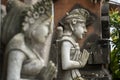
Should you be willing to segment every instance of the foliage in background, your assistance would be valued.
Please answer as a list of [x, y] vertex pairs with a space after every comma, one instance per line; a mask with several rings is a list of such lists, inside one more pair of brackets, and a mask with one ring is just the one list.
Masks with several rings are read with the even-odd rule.
[[113, 49], [111, 53], [111, 61], [110, 68], [112, 72], [113, 76], [113, 79], [115, 80], [115, 78], [120, 78], [120, 13], [116, 8], [115, 10], [111, 10], [110, 13], [110, 25], [112, 29], [111, 35], [113, 46], [112, 45]]

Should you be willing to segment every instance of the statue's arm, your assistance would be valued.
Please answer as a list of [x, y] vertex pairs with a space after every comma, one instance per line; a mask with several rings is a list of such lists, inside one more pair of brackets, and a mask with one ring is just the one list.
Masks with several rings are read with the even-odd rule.
[[80, 68], [81, 64], [77, 61], [74, 61], [70, 59], [70, 50], [72, 46], [72, 44], [70, 42], [66, 41], [65, 40], [62, 44], [61, 49], [61, 53], [62, 65], [62, 69], [66, 70], [76, 68]]
[[21, 72], [23, 61], [24, 61], [26, 57], [25, 54], [20, 51], [11, 51], [9, 54], [8, 58], [8, 62], [7, 75], [7, 80], [31, 80], [29, 79], [21, 79]]

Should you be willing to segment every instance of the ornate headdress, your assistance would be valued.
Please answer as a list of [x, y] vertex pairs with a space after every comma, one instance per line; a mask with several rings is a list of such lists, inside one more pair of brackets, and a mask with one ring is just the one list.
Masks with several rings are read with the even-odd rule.
[[49, 33], [52, 33], [53, 31], [53, 5], [52, 0], [42, 0], [38, 2], [29, 8], [29, 10], [24, 14], [26, 14], [23, 22], [22, 25], [23, 32], [27, 38], [31, 38], [32, 36], [32, 32], [38, 27], [46, 27], [43, 25], [46, 25], [48, 27], [49, 31]]
[[65, 23], [68, 23], [73, 22], [71, 23], [76, 24], [78, 20], [79, 21], [86, 21], [86, 20], [89, 16], [89, 12], [86, 10], [82, 8], [76, 8], [78, 9], [74, 9], [70, 12], [66, 14], [68, 15], [65, 17]]
[[[23, 23], [22, 22], [23, 31], [27, 31], [28, 29], [32, 27], [32, 26], [35, 22], [39, 22], [37, 23], [40, 24], [45, 23], [43, 22], [49, 19], [51, 19], [51, 23], [53, 18], [52, 9], [52, 0], [42, 0], [38, 2], [34, 5], [33, 6], [32, 5], [26, 13]], [[38, 19], [39, 21], [40, 22], [37, 21]]]

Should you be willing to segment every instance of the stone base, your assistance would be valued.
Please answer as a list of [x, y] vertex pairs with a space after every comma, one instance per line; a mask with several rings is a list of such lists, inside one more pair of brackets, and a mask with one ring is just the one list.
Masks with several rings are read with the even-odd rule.
[[106, 77], [100, 78], [96, 77], [94, 78], [88, 78], [85, 80], [112, 80], [108, 78], [110, 77]]
[[80, 68], [81, 76], [87, 80], [113, 80], [110, 78], [112, 78], [107, 69], [102, 66], [104, 65], [87, 65], [85, 68], [81, 69]]

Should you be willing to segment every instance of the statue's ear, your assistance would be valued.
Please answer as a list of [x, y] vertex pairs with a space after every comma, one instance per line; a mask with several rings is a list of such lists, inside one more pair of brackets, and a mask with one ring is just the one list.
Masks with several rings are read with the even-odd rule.
[[71, 23], [70, 24], [70, 28], [73, 32], [74, 30], [74, 29]]

